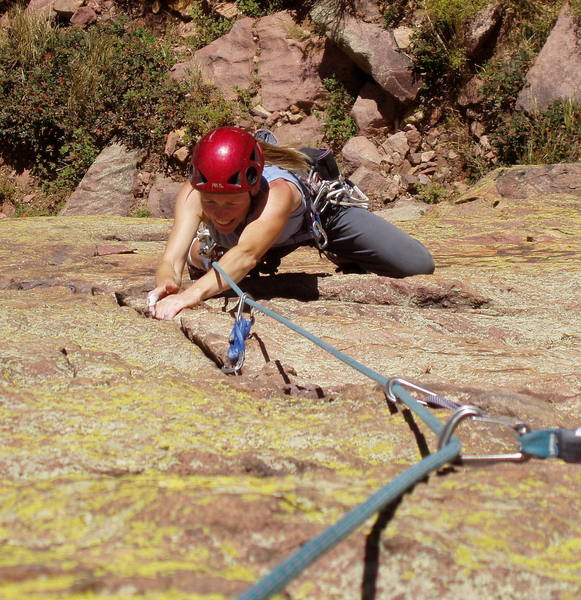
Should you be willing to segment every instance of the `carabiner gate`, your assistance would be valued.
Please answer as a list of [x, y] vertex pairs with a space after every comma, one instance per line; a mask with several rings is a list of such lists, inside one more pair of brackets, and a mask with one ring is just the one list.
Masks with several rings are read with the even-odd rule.
[[[438, 451], [448, 444], [456, 428], [460, 422], [469, 417], [474, 420], [501, 425], [513, 429], [519, 435], [530, 432], [531, 428], [528, 424], [521, 422], [513, 422], [506, 419], [491, 417], [484, 415], [480, 409], [474, 406], [469, 405], [465, 405], [455, 411], [444, 427], [439, 436], [438, 441]], [[531, 455], [524, 453], [521, 449], [519, 451], [512, 453], [485, 455], [474, 455], [460, 456], [459, 460], [462, 464], [473, 465], [501, 462], [524, 462], [530, 459]]]

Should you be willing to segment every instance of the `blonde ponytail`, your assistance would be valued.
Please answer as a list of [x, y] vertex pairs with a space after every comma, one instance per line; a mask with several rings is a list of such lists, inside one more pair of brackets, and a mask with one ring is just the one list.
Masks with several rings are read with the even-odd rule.
[[265, 163], [277, 166], [289, 170], [300, 172], [308, 172], [310, 165], [308, 157], [297, 149], [290, 146], [280, 145], [273, 145], [260, 140], [258, 142], [263, 149], [264, 155]]

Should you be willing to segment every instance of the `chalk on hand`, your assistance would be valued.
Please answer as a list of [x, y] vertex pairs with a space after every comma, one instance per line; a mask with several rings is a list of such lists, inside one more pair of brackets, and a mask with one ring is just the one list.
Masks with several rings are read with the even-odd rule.
[[147, 306], [151, 308], [151, 307], [155, 306], [159, 299], [158, 295], [154, 293], [150, 293], [147, 297]]

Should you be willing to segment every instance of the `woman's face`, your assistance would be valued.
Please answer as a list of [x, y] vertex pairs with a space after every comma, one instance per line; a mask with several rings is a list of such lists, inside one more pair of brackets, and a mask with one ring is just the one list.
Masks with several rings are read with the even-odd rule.
[[202, 208], [204, 213], [211, 221], [218, 232], [225, 234], [232, 233], [245, 219], [249, 211], [251, 202], [250, 195], [248, 192], [223, 194], [202, 192], [201, 196]]

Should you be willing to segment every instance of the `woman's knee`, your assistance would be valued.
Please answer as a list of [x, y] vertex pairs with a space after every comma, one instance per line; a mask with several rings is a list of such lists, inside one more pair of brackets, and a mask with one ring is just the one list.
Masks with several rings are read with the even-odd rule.
[[367, 262], [362, 265], [369, 271], [377, 274], [394, 278], [402, 278], [416, 275], [431, 274], [435, 271], [435, 263], [433, 258], [429, 251], [422, 245], [418, 243], [419, 248], [414, 248], [413, 252], [402, 254], [396, 258], [392, 255], [386, 257], [382, 260]]

